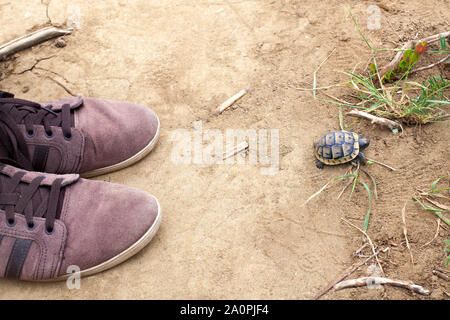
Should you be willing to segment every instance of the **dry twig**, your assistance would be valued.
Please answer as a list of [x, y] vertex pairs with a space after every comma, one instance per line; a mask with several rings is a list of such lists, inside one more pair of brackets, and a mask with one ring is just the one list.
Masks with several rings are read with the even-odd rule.
[[348, 80], [347, 82], [344, 82], [331, 85], [318, 87], [314, 88], [310, 88], [296, 87], [291, 85], [287, 85], [289, 88], [301, 91], [308, 91], [321, 90], [325, 90], [336, 87], [342, 86], [348, 84]]
[[24, 36], [15, 39], [5, 44], [0, 46], [0, 60], [2, 60], [6, 57], [17, 52], [28, 48], [38, 44], [55, 37], [66, 35], [71, 33], [73, 31], [70, 29], [61, 29], [54, 27], [47, 27], [42, 29], [41, 29]]
[[315, 297], [314, 300], [318, 300], [321, 297], [327, 293], [337, 284], [341, 282], [346, 279], [346, 278], [357, 270], [369, 261], [376, 256], [382, 251], [382, 252], [386, 252], [389, 248], [389, 247], [384, 248], [386, 249], [379, 249], [378, 251], [367, 258], [362, 262], [343, 275], [341, 278], [329, 286]]
[[354, 257], [358, 257], [362, 255], [361, 254], [362, 250], [368, 246], [368, 244], [366, 241], [353, 255]]
[[346, 280], [339, 283], [334, 286], [334, 290], [338, 291], [347, 288], [367, 286], [376, 285], [389, 285], [404, 288], [419, 294], [428, 296], [431, 292], [421, 286], [415, 284], [411, 281], [395, 280], [382, 277], [363, 277], [356, 279]]
[[347, 115], [354, 117], [364, 118], [371, 121], [371, 123], [386, 127], [390, 129], [390, 130], [399, 129], [403, 131], [402, 125], [394, 121], [384, 118], [379, 117], [365, 112], [356, 110], [351, 110], [353, 111], [348, 112]]
[[245, 141], [244, 141], [240, 143], [234, 148], [230, 151], [228, 152], [223, 155], [223, 160], [224, 160], [233, 156], [245, 150], [249, 147], [249, 144]]
[[440, 60], [427, 66], [422, 67], [414, 69], [413, 69], [408, 73], [411, 74], [415, 73], [421, 71], [422, 71], [433, 68], [434, 67], [440, 64], [445, 62], [446, 61], [450, 58], [450, 55], [447, 55], [447, 56]]
[[393, 171], [396, 171], [396, 169], [383, 163], [373, 159], [370, 159], [366, 157], [366, 159], [380, 165], [385, 167]]
[[228, 99], [219, 106], [216, 109], [214, 113], [215, 115], [219, 115], [221, 113], [226, 109], [232, 105], [243, 96], [251, 89], [247, 88], [242, 90]]
[[436, 269], [437, 270], [433, 270], [433, 274], [442, 279], [448, 281], [450, 281], [450, 276], [447, 275], [444, 271]]

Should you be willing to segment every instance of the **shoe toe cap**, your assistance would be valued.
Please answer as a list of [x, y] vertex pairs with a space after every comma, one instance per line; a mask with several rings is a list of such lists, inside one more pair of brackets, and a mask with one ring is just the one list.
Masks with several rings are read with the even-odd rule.
[[77, 112], [76, 127], [80, 129], [85, 137], [85, 144], [81, 172], [85, 172], [117, 164], [126, 160], [136, 155], [150, 145], [155, 138], [156, 140], [159, 129], [159, 120], [155, 112], [148, 108], [134, 103], [88, 98], [84, 98], [84, 106]]
[[116, 184], [81, 179], [74, 187], [69, 188], [69, 195], [65, 201], [61, 218], [65, 224], [68, 231], [66, 247], [63, 262], [59, 274], [64, 274], [69, 266], [74, 265], [78, 266], [81, 270], [94, 269], [108, 261], [109, 266], [103, 266], [101, 271], [115, 265], [144, 247], [155, 233], [155, 227], [159, 226], [160, 212], [159, 204], [156, 198], [142, 191]]

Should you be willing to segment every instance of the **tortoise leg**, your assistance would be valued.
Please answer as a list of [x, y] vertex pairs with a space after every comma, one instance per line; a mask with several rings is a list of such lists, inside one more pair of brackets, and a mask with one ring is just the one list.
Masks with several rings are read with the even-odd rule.
[[319, 160], [316, 160], [316, 167], [320, 169], [323, 169], [324, 167], [324, 163]]
[[357, 157], [359, 162], [364, 165], [366, 165], [367, 161], [363, 153], [361, 151], [358, 155], [358, 157]]

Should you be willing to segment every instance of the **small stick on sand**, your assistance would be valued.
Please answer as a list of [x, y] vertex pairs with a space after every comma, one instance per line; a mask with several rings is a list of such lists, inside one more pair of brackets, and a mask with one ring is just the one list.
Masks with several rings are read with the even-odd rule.
[[17, 52], [28, 48], [43, 42], [52, 38], [58, 37], [72, 33], [72, 29], [61, 29], [54, 27], [48, 27], [41, 29], [24, 36], [15, 39], [3, 45], [0, 45], [0, 60], [2, 60], [6, 57]]
[[388, 128], [391, 130], [398, 129], [403, 130], [402, 126], [398, 123], [394, 121], [376, 116], [370, 114], [365, 112], [356, 110], [351, 111], [346, 114], [353, 117], [357, 117], [364, 118], [371, 121], [371, 123], [377, 124]]
[[402, 217], [403, 229], [403, 233], [405, 237], [406, 243], [407, 248], [408, 248], [411, 260], [411, 263], [414, 265], [413, 255], [412, 254], [410, 245], [408, 239], [407, 235], [406, 218], [406, 207], [407, 203], [406, 201], [402, 209]]
[[245, 150], [249, 147], [248, 143], [245, 141], [239, 144], [232, 150], [231, 151], [224, 154], [223, 159], [224, 160], [233, 156]]
[[396, 169], [383, 163], [373, 159], [370, 159], [366, 157], [366, 159], [380, 165], [385, 167], [393, 171], [396, 171]]
[[416, 69], [412, 69], [409, 73], [409, 74], [413, 74], [417, 72], [423, 71], [429, 69], [430, 69], [442, 63], [443, 63], [449, 59], [450, 59], [450, 55], [447, 55], [447, 56], [440, 60], [427, 66], [421, 67]]
[[329, 286], [315, 297], [314, 300], [318, 300], [321, 297], [327, 293], [337, 284], [341, 282], [346, 279], [346, 278], [357, 270], [381, 252], [381, 251], [386, 252], [389, 248], [390, 247], [386, 247], [386, 248], [382, 250], [380, 249], [375, 253], [370, 256], [362, 262], [353, 268], [345, 274], [338, 280]]
[[448, 281], [450, 281], [450, 276], [447, 275], [444, 271], [436, 269], [437, 270], [433, 270], [433, 274], [442, 279]]
[[233, 96], [228, 99], [224, 102], [218, 107], [216, 109], [214, 112], [215, 115], [219, 115], [221, 113], [226, 109], [232, 105], [243, 96], [251, 89], [249, 88], [242, 90]]
[[331, 85], [319, 87], [314, 88], [310, 88], [296, 87], [291, 85], [287, 85], [289, 88], [301, 91], [305, 91], [322, 90], [326, 90], [331, 88], [336, 87], [342, 86], [347, 84], [350, 82], [346, 81], [348, 82], [344, 82]]
[[414, 284], [412, 281], [394, 280], [382, 277], [363, 277], [356, 279], [346, 280], [339, 283], [334, 286], [334, 290], [338, 291], [347, 288], [367, 286], [380, 285], [389, 285], [404, 288], [416, 293], [427, 296], [430, 295], [430, 291], [426, 289], [421, 286]]
[[355, 257], [357, 257], [361, 255], [362, 250], [368, 246], [368, 243], [366, 242], [352, 255]]

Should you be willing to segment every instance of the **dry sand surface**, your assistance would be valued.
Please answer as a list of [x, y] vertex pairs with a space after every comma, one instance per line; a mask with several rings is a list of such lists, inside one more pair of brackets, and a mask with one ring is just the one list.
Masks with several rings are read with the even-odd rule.
[[[68, 290], [65, 283], [34, 283], [0, 280], [0, 299], [131, 299], [310, 299], [362, 259], [351, 256], [361, 245], [361, 233], [341, 221], [341, 216], [361, 227], [369, 203], [364, 189], [359, 187], [350, 202], [347, 193], [340, 201], [336, 199], [344, 184], [336, 184], [303, 207], [305, 200], [333, 177], [343, 174], [349, 166], [315, 168], [311, 142], [326, 132], [339, 127], [337, 107], [315, 100], [310, 91], [298, 91], [287, 86], [312, 87], [314, 69], [336, 48], [318, 74], [318, 87], [346, 81], [347, 77], [339, 71], [366, 66], [370, 55], [348, 14], [349, 7], [376, 48], [397, 48], [406, 40], [449, 30], [450, 5], [448, 1], [437, 0], [385, 1], [244, 1], [124, 0], [102, 1], [0, 0], [0, 44], [44, 26], [71, 24], [76, 27], [74, 33], [64, 37], [66, 47], [60, 48], [51, 40], [20, 53], [0, 64], [1, 89], [33, 101], [47, 101], [74, 94], [136, 102], [150, 107], [158, 113], [163, 127], [159, 143], [150, 155], [132, 167], [97, 178], [146, 190], [160, 200], [164, 214], [162, 226], [151, 244], [132, 259], [109, 271], [82, 280], [80, 290]], [[450, 284], [432, 274], [435, 268], [444, 269], [444, 239], [450, 238], [447, 230], [441, 228], [438, 238], [424, 248], [419, 248], [434, 237], [437, 219], [411, 202], [407, 207], [408, 234], [415, 262], [412, 266], [402, 232], [401, 208], [417, 188], [426, 189], [436, 179], [450, 171], [449, 125], [433, 124], [420, 127], [406, 127], [404, 133], [397, 135], [361, 120], [352, 130], [372, 138], [366, 155], [397, 168], [395, 173], [375, 164], [367, 168], [378, 183], [379, 198], [374, 204], [368, 232], [377, 247], [391, 246], [390, 252], [379, 256], [387, 277], [413, 281], [433, 291], [430, 299], [449, 299]], [[209, 165], [173, 163], [170, 156], [177, 142], [170, 139], [175, 129], [192, 129], [195, 121], [202, 121], [203, 129], [279, 129], [280, 167], [275, 175], [262, 175], [261, 164]], [[329, 293], [327, 299], [420, 299], [424, 297], [399, 288], [384, 287], [376, 290], [358, 288]], [[211, 114], [218, 105], [247, 86], [252, 89], [231, 108], [217, 116]], [[367, 30], [368, 6], [381, 3], [381, 30]], [[426, 71], [415, 79], [441, 71], [449, 78], [448, 66]], [[373, 267], [366, 265], [350, 277], [371, 275]], [[328, 92], [338, 97], [348, 93], [344, 87]], [[387, 62], [392, 52], [380, 60]]]

